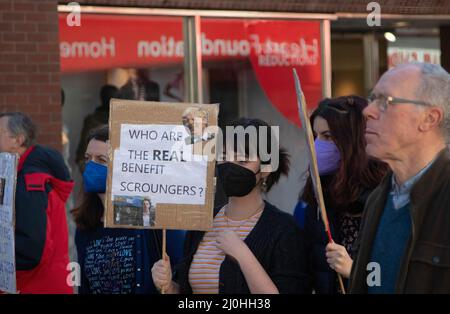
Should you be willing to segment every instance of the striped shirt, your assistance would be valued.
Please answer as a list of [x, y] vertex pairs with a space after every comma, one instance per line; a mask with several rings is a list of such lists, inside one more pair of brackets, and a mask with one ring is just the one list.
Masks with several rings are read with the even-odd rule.
[[230, 230], [236, 232], [243, 241], [254, 228], [263, 211], [258, 212], [251, 217], [244, 220], [234, 221], [225, 216], [225, 207], [223, 207], [214, 218], [213, 223], [213, 229], [205, 233], [193, 258], [189, 272], [189, 282], [192, 288], [193, 294], [218, 294], [219, 274], [221, 265], [225, 258], [225, 253], [216, 246], [216, 234], [221, 231]]

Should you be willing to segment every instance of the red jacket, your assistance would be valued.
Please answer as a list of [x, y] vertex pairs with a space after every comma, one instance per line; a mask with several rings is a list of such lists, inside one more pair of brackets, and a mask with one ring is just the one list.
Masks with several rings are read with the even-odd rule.
[[37, 145], [30, 148], [22, 155], [19, 161], [16, 194], [16, 230], [15, 235], [16, 247], [17, 289], [19, 293], [36, 293], [69, 294], [73, 293], [73, 288], [66, 283], [69, 273], [67, 267], [69, 262], [68, 249], [68, 229], [65, 208], [65, 204], [73, 188], [74, 183], [70, 179], [69, 173], [60, 153], [54, 150]]

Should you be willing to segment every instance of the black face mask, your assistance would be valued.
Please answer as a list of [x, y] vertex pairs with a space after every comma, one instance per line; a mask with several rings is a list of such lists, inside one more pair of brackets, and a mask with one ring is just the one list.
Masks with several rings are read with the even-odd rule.
[[246, 168], [236, 164], [230, 162], [226, 162], [218, 165], [218, 174], [225, 191], [225, 194], [229, 197], [235, 196], [236, 197], [241, 197], [246, 195], [250, 193], [256, 185], [256, 176], [260, 171], [256, 173]]

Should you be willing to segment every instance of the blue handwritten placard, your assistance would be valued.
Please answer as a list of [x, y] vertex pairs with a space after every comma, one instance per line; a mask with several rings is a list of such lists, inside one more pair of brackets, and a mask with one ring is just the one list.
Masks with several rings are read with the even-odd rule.
[[84, 262], [84, 270], [89, 283], [90, 291], [94, 294], [100, 293], [117, 294], [123, 294], [132, 293], [135, 280], [135, 271], [134, 250], [135, 240], [134, 236], [121, 236], [117, 237], [107, 236], [93, 241], [86, 246], [86, 254]]

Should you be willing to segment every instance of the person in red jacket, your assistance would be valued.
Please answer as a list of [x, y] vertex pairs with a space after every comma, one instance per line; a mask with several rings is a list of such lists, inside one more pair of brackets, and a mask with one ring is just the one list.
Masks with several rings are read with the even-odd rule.
[[65, 209], [65, 204], [73, 188], [73, 183], [70, 179], [69, 172], [60, 153], [55, 150], [35, 144], [36, 128], [30, 117], [22, 113], [0, 113], [0, 152], [18, 153], [20, 157], [18, 167], [15, 203], [16, 217], [15, 240], [17, 289], [19, 293], [28, 293], [69, 294], [73, 293], [73, 288], [68, 283], [67, 279], [69, 275], [68, 266], [69, 262], [68, 251], [68, 230]]

